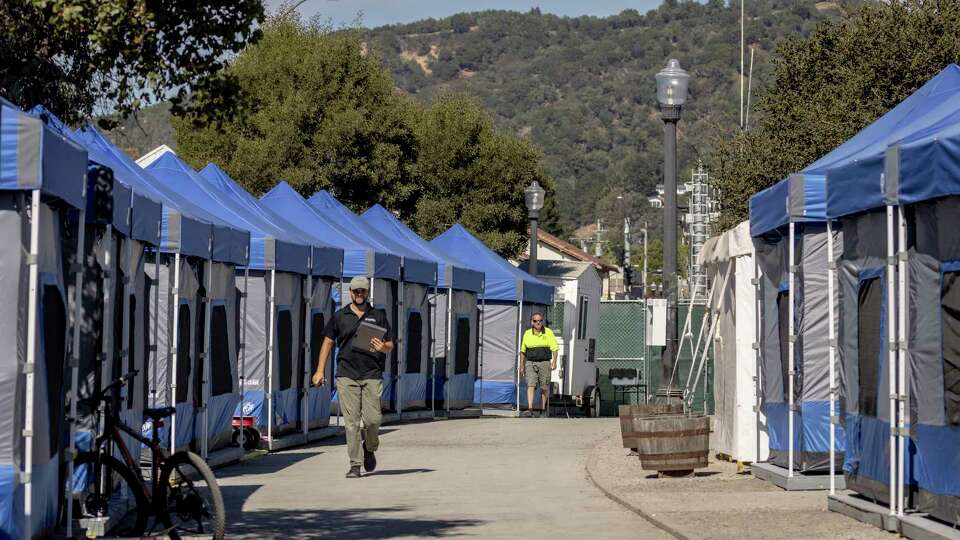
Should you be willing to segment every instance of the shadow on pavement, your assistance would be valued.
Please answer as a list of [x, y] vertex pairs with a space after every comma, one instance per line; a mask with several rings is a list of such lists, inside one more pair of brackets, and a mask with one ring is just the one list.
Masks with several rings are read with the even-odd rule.
[[301, 450], [268, 454], [259, 458], [239, 463], [216, 471], [215, 476], [220, 479], [253, 474], [271, 474], [277, 472], [304, 460], [323, 454], [321, 451], [305, 451]]
[[413, 468], [411, 469], [378, 470], [372, 472], [363, 474], [364, 477], [373, 476], [387, 476], [400, 475], [415, 474], [432, 472], [436, 471], [434, 469], [422, 468]]
[[435, 537], [465, 534], [459, 529], [481, 525], [483, 521], [471, 519], [438, 519], [390, 516], [409, 509], [401, 507], [384, 508], [325, 510], [288, 510], [228, 511], [227, 520], [229, 537], [271, 538], [281, 536], [285, 538], [303, 538], [332, 537], [349, 539], [372, 538], [393, 538], [406, 536]]

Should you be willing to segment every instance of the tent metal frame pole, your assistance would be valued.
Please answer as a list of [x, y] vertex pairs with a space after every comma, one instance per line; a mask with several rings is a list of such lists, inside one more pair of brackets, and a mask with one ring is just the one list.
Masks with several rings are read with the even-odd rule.
[[[397, 325], [398, 329], [397, 344], [396, 353], [398, 357], [397, 363], [396, 386], [396, 405], [398, 417], [402, 419], [403, 403], [403, 376], [406, 370], [406, 323], [408, 315], [405, 310], [404, 293], [405, 295], [405, 283], [402, 279], [398, 281], [398, 314], [399, 320]], [[401, 259], [402, 268], [405, 267], [405, 260]]]
[[[75, 274], [73, 331], [72, 336], [72, 351], [69, 361], [69, 365], [71, 369], [71, 384], [68, 396], [70, 406], [68, 422], [69, 426], [69, 446], [67, 458], [68, 462], [67, 479], [72, 479], [74, 475], [74, 462], [77, 454], [76, 447], [77, 400], [78, 394], [81, 337], [82, 297], [82, 291], [84, 279], [85, 263], [86, 203], [79, 208], [78, 225], [78, 237], [76, 255], [76, 264], [73, 269]], [[66, 502], [67, 506], [66, 533], [68, 538], [73, 536], [73, 519], [73, 483], [70, 481], [71, 490]], [[86, 202], [86, 182], [84, 182], [83, 196]]]
[[445, 339], [445, 355], [447, 359], [445, 366], [444, 405], [448, 418], [450, 414], [450, 386], [449, 382], [453, 376], [451, 367], [455, 368], [455, 359], [451, 358], [452, 346], [452, 311], [454, 290], [451, 285], [447, 290], [447, 309]]
[[[114, 242], [113, 226], [109, 223], [104, 229], [104, 255], [103, 302], [103, 314], [102, 318], [103, 334], [101, 353], [96, 372], [98, 383], [97, 388], [103, 388], [112, 381], [112, 366], [115, 347], [113, 326], [115, 317], [114, 281], [117, 269], [117, 255]], [[98, 410], [102, 411], [103, 403], [97, 405]]]
[[[172, 303], [173, 309], [172, 334], [170, 340], [168, 340], [168, 347], [171, 351], [170, 375], [169, 406], [176, 407], [178, 349], [179, 327], [180, 279], [181, 253], [177, 251], [174, 257], [174, 274], [173, 297]], [[170, 418], [170, 422], [169, 441], [171, 454], [176, 451], [176, 433], [177, 415], [175, 412]]]
[[897, 507], [897, 442], [896, 426], [898, 397], [895, 392], [897, 369], [897, 343], [895, 293], [895, 262], [894, 209], [893, 205], [886, 205], [887, 226], [886, 231], [887, 255], [886, 272], [887, 321], [887, 352], [888, 374], [889, 412], [889, 515], [895, 515]]
[[[520, 374], [519, 355], [521, 353], [522, 341], [522, 301], [518, 301], [517, 327], [516, 340], [517, 347], [516, 352], [516, 367], [514, 371], [517, 377], [516, 390], [515, 389], [516, 394], [517, 412], [520, 413], [520, 383], [522, 378]], [[532, 404], [528, 403], [528, 408], [532, 407]]]
[[243, 289], [241, 295], [242, 306], [237, 307], [241, 310], [242, 324], [241, 329], [238, 372], [240, 401], [241, 420], [240, 433], [240, 446], [241, 452], [243, 452], [245, 441], [245, 430], [243, 424], [243, 419], [246, 415], [244, 410], [245, 406], [245, 369], [246, 349], [247, 315], [249, 267], [244, 268], [243, 283]]
[[428, 380], [431, 382], [429, 392], [430, 390], [429, 398], [431, 410], [431, 418], [436, 416], [435, 398], [436, 396], [436, 372], [435, 349], [436, 322], [437, 292], [436, 284], [433, 288], [432, 298], [428, 300], [428, 314], [432, 314], [432, 317], [428, 317], [428, 325], [430, 329], [429, 346], [429, 370], [430, 375]]
[[301, 402], [302, 433], [306, 436], [309, 431], [309, 401], [310, 383], [309, 368], [312, 364], [311, 354], [312, 352], [311, 344], [313, 335], [313, 331], [311, 322], [312, 316], [313, 283], [312, 266], [312, 262], [310, 265], [310, 273], [307, 278], [307, 291], [304, 295], [305, 307], [304, 312], [307, 320], [303, 322], [305, 330], [303, 348], [304, 359], [301, 376], [303, 386], [303, 390], [299, 398]]
[[267, 388], [266, 394], [268, 414], [267, 425], [267, 431], [268, 451], [272, 452], [274, 444], [273, 435], [273, 425], [274, 421], [273, 404], [273, 365], [276, 358], [275, 352], [276, 346], [276, 330], [275, 326], [276, 322], [276, 271], [273, 267], [270, 271], [270, 292], [268, 302], [269, 311], [268, 328]]
[[897, 475], [899, 492], [897, 515], [903, 517], [906, 501], [905, 483], [906, 427], [906, 365], [908, 361], [907, 351], [908, 347], [908, 289], [909, 279], [907, 261], [908, 257], [907, 246], [907, 226], [902, 205], [898, 210], [898, 230], [899, 243], [898, 270], [899, 300], [898, 304], [899, 326], [898, 330], [899, 344], [898, 351], [899, 355], [897, 384], [898, 388], [897, 393], [899, 398], [897, 431], [898, 435], [898, 468]]
[[31, 528], [32, 510], [32, 499], [33, 425], [35, 370], [37, 355], [38, 338], [37, 333], [39, 270], [39, 243], [40, 221], [39, 216], [41, 196], [40, 191], [36, 189], [31, 191], [30, 236], [28, 263], [28, 310], [27, 333], [27, 354], [24, 368], [25, 378], [25, 413], [24, 428], [21, 434], [24, 441], [24, 467], [22, 480], [24, 485], [24, 538], [29, 540], [32, 536]]
[[203, 304], [205, 314], [204, 329], [204, 339], [203, 364], [201, 387], [201, 397], [200, 412], [202, 420], [203, 434], [203, 440], [201, 444], [202, 458], [207, 459], [209, 452], [209, 402], [212, 396], [210, 387], [212, 354], [211, 355], [212, 341], [212, 303], [211, 298], [213, 283], [213, 274], [214, 262], [210, 260], [205, 262], [207, 270], [205, 294], [200, 300]]
[[788, 270], [788, 380], [788, 438], [788, 477], [792, 478], [794, 474], [794, 424], [795, 420], [794, 415], [795, 400], [794, 395], [795, 373], [795, 344], [796, 340], [794, 320], [795, 314], [795, 286], [794, 282], [795, 276], [795, 224], [791, 221], [789, 225]]
[[[695, 357], [691, 359], [691, 365], [697, 364], [696, 376], [691, 387], [688, 380], [684, 390], [684, 396], [688, 408], [692, 408], [692, 404], [695, 397], [695, 392], [706, 366], [708, 353], [710, 349], [709, 344], [714, 338], [719, 328], [719, 314], [722, 307], [724, 307], [724, 297], [723, 293], [729, 281], [729, 278], [733, 273], [735, 259], [731, 258], [727, 266], [727, 271], [724, 276], [722, 284], [719, 290], [719, 297], [717, 302], [716, 315], [711, 317], [711, 322], [706, 343], [705, 343], [702, 351], [698, 350], [701, 358], [697, 362]], [[711, 294], [708, 298], [708, 309], [714, 294]], [[704, 414], [708, 414], [706, 407], [706, 401], [704, 397]], [[694, 306], [691, 304], [688, 309], [692, 311]], [[704, 388], [705, 391], [707, 383], [705, 379]], [[702, 322], [701, 327], [706, 325]], [[717, 281], [714, 280], [714, 287]]]
[[755, 373], [754, 377], [755, 389], [755, 402], [754, 409], [756, 420], [756, 454], [755, 461], [760, 463], [762, 454], [762, 429], [763, 425], [761, 418], [763, 389], [762, 368], [762, 352], [761, 345], [762, 327], [761, 316], [763, 304], [762, 295], [762, 273], [754, 250], [752, 250], [754, 276], [751, 282], [754, 288], [754, 307], [755, 311], [754, 324], [754, 341], [752, 345], [755, 352]]
[[[336, 311], [340, 309], [344, 302], [343, 289], [343, 262], [341, 261], [338, 294], [341, 306], [334, 307], [334, 316], [336, 315]], [[332, 363], [334, 369], [331, 369], [332, 379], [334, 379], [336, 370], [336, 364], [338, 360], [337, 354], [333, 354], [334, 358]], [[342, 411], [338, 402], [338, 414], [336, 418], [336, 427], [340, 428], [340, 420], [342, 416]], [[332, 387], [331, 392], [331, 413], [332, 411], [332, 395], [335, 388], [336, 390], [336, 381], [334, 380], [330, 382]]]
[[830, 414], [829, 437], [830, 444], [829, 457], [829, 473], [830, 477], [829, 486], [829, 491], [832, 496], [836, 493], [836, 426], [840, 419], [836, 406], [838, 388], [836, 382], [836, 355], [837, 339], [835, 326], [836, 322], [835, 307], [835, 285], [837, 264], [834, 252], [833, 227], [833, 221], [828, 219], [826, 223], [827, 229], [828, 289], [828, 347], [829, 378], [828, 385]]
[[151, 392], [151, 406], [156, 408], [157, 402], [157, 372], [159, 361], [159, 348], [158, 344], [159, 330], [159, 303], [161, 254], [158, 247], [154, 245], [153, 250], [155, 256], [154, 267], [155, 282], [153, 284], [154, 301], [152, 307], [154, 312], [152, 317], [153, 327], [153, 338], [150, 348], [153, 353], [153, 362], [151, 366], [152, 377]]
[[478, 372], [480, 383], [480, 404], [481, 417], [483, 413], [484, 398], [483, 391], [484, 379], [483, 375], [484, 343], [485, 317], [485, 275], [481, 287], [482, 294], [481, 298], [480, 313], [478, 313], [479, 325], [478, 354]]

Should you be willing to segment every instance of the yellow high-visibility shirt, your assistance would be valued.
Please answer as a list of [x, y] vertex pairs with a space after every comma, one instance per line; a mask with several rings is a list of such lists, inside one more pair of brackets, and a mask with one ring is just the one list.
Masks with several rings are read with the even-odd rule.
[[524, 334], [521, 343], [521, 352], [525, 354], [525, 358], [530, 361], [548, 361], [552, 359], [552, 352], [558, 351], [559, 347], [556, 339], [552, 331], [548, 328], [544, 326], [544, 330], [539, 334], [534, 334], [533, 329], [528, 329]]

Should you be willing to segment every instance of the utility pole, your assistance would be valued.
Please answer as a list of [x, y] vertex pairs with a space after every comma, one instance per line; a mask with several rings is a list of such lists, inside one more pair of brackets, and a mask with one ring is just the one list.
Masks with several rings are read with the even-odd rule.
[[631, 282], [630, 284], [630, 274], [631, 252], [629, 237], [629, 218], [624, 216], [624, 238], [623, 236], [624, 244], [624, 282], [626, 295], [629, 295]]
[[642, 276], [643, 298], [646, 299], [648, 283], [647, 278], [647, 258], [648, 260], [647, 251], [647, 225], [645, 221], [642, 231], [643, 233], [643, 265]]

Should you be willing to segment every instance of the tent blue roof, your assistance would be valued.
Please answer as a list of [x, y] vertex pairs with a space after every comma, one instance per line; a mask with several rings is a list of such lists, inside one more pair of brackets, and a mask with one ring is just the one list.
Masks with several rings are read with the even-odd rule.
[[362, 219], [383, 235], [403, 243], [410, 249], [416, 252], [424, 259], [437, 261], [438, 267], [438, 286], [442, 288], [451, 288], [482, 293], [484, 276], [483, 272], [469, 268], [465, 265], [449, 257], [440, 250], [423, 239], [382, 206], [377, 203], [361, 215]]
[[474, 268], [484, 272], [486, 285], [484, 295], [485, 301], [496, 301], [515, 302], [520, 301], [548, 305], [553, 304], [554, 287], [514, 266], [491, 250], [459, 224], [456, 224], [429, 243], [456, 260], [469, 260]]
[[438, 263], [436, 259], [426, 257], [409, 248], [407, 242], [395, 240], [381, 233], [338, 201], [327, 190], [322, 190], [310, 197], [307, 202], [320, 213], [330, 215], [334, 219], [350, 228], [353, 233], [360, 237], [369, 245], [375, 248], [401, 257], [402, 271], [402, 279], [407, 282], [431, 285], [436, 285]]
[[[211, 246], [213, 238], [213, 229], [211, 224], [195, 216], [193, 204], [137, 164], [108, 140], [94, 127], [88, 126], [75, 132], [75, 139], [86, 147], [92, 160], [112, 169], [115, 177], [142, 194], [161, 203], [162, 211], [160, 224], [159, 245], [161, 250], [167, 252], [179, 252], [185, 255], [211, 259]], [[134, 231], [139, 228], [136, 205], [134, 211]]]
[[[828, 215], [833, 218], [900, 202], [904, 204], [957, 193], [956, 162], [952, 156], [951, 134], [960, 119], [960, 67], [951, 64], [883, 117], [894, 116], [898, 121], [891, 129], [889, 135], [879, 139], [856, 158], [833, 166], [827, 172], [830, 190]], [[888, 159], [892, 168], [885, 174]]]
[[318, 212], [303, 197], [283, 180], [270, 191], [259, 199], [262, 204], [276, 213], [282, 215], [300, 231], [311, 239], [334, 246], [343, 250], [343, 277], [370, 276], [396, 280], [400, 280], [400, 257], [378, 250], [353, 233], [348, 226], [329, 214]]
[[191, 215], [198, 217], [212, 224], [213, 230], [213, 252], [215, 260], [232, 263], [238, 266], [247, 266], [249, 259], [249, 249], [250, 235], [248, 231], [233, 226], [224, 217], [223, 206], [207, 191], [205, 183], [192, 168], [171, 152], [166, 152], [146, 168], [155, 177], [192, 204]]
[[[862, 167], [864, 161], [884, 150], [886, 146], [914, 130], [918, 124], [929, 124], [945, 111], [944, 103], [954, 98], [960, 88], [960, 68], [951, 64], [910, 96], [850, 139], [805, 168], [801, 172], [781, 182], [789, 184], [787, 188], [765, 190], [751, 197], [751, 234], [756, 236], [792, 221], [821, 221], [883, 205], [884, 196], [879, 173], [869, 175]], [[829, 187], [825, 180], [829, 170]], [[846, 169], [840, 174], [838, 169]]]
[[237, 183], [224, 171], [215, 164], [209, 162], [198, 174], [205, 181], [227, 212], [233, 215], [237, 225], [245, 224], [251, 234], [251, 246], [250, 267], [262, 269], [274, 266], [279, 270], [306, 274], [308, 270], [303, 257], [310, 257], [312, 274], [340, 278], [343, 255], [342, 249], [318, 243], [301, 232], [284, 218], [266, 207]]
[[57, 198], [79, 209], [84, 203], [84, 189], [88, 158], [85, 150], [44, 124], [41, 120], [26, 113], [5, 100], [0, 99], [0, 190], [39, 190], [43, 193]]

